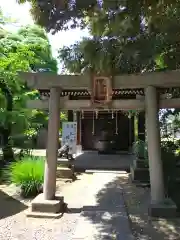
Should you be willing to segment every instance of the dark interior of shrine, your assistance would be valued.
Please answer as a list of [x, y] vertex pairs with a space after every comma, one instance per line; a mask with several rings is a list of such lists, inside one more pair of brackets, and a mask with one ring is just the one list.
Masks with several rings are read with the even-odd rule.
[[[128, 151], [129, 147], [131, 147], [134, 140], [134, 117], [130, 118], [125, 114], [119, 111], [85, 111], [77, 115], [78, 117], [77, 122], [79, 122], [78, 126], [81, 125], [80, 134], [81, 143], [83, 150], [98, 150], [98, 141], [106, 141], [106, 149], [108, 153], [111, 148], [111, 152], [124, 151]], [[70, 115], [72, 115], [69, 110], [69, 121], [71, 120]], [[112, 146], [108, 145], [108, 141], [110, 145]], [[79, 132], [79, 126], [78, 129]]]

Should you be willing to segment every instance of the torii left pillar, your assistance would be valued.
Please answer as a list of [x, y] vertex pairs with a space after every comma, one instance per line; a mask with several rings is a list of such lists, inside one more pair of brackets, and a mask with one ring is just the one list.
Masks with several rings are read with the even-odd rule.
[[32, 202], [29, 211], [27, 212], [27, 216], [32, 217], [44, 217], [51, 218], [58, 217], [61, 215], [61, 211], [63, 206], [63, 197], [56, 196], [56, 174], [57, 168], [58, 146], [59, 133], [60, 117], [60, 90], [57, 88], [51, 88], [50, 92], [49, 109], [48, 135], [47, 146], [46, 158], [45, 163], [44, 177], [43, 194], [38, 195]]
[[55, 198], [56, 186], [56, 173], [57, 167], [58, 147], [59, 132], [60, 120], [60, 90], [57, 88], [51, 88], [50, 92], [49, 111], [48, 133], [47, 149], [46, 156], [45, 168], [44, 177], [44, 184], [43, 189], [44, 199], [47, 200], [52, 200]]

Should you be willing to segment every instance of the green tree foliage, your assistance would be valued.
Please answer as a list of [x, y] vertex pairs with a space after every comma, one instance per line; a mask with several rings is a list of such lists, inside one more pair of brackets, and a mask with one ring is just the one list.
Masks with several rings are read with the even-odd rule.
[[[101, 0], [87, 0], [89, 1], [79, 0], [74, 1], [70, 0], [50, 0], [46, 1], [40, 0], [28, 0], [31, 4], [31, 13], [37, 23], [45, 27], [49, 31], [57, 32], [58, 30], [78, 27], [88, 27], [94, 39], [85, 39], [84, 44], [76, 44], [70, 48], [65, 49], [61, 56], [64, 60], [68, 58], [72, 60], [73, 54], [68, 55], [71, 51], [81, 57], [81, 61], [74, 57], [82, 66], [77, 69], [79, 72], [79, 68], [84, 70], [84, 65], [88, 57], [90, 62], [90, 54], [85, 56], [84, 50], [93, 52], [97, 49], [101, 49], [99, 55], [96, 52], [96, 63], [98, 56], [100, 60], [98, 68], [102, 71], [101, 66], [106, 66], [111, 60], [114, 72], [127, 73], [146, 71], [152, 71], [160, 69], [178, 69], [180, 64], [179, 51], [179, 40], [180, 32], [179, 28], [180, 20], [180, 0], [165, 0], [161, 1], [149, 0], [144, 1], [140, 0], [136, 1], [132, 0]], [[69, 66], [74, 70], [77, 62], [70, 65], [65, 63], [65, 66]], [[18, 0], [17, 2], [22, 3], [27, 2], [27, 0]], [[105, 54], [109, 54], [107, 58], [103, 59]]]
[[[110, 1], [104, 1], [104, 7], [92, 11], [83, 18], [85, 25], [89, 30], [91, 37], [83, 40], [69, 47], [65, 47], [60, 50], [60, 57], [63, 61], [65, 68], [72, 72], [82, 72], [91, 69], [96, 72], [106, 73], [114, 75], [119, 74], [139, 73], [147, 71], [171, 70], [180, 68], [180, 59], [179, 54], [180, 50], [179, 41], [180, 32], [179, 28], [180, 20], [179, 1], [175, 2], [171, 1], [171, 6], [168, 1], [164, 1], [163, 12], [160, 4], [155, 7], [155, 2], [152, 3], [151, 10], [147, 11], [148, 1], [132, 1], [118, 1], [125, 5], [123, 6], [111, 9]], [[155, 15], [152, 9], [160, 9]], [[114, 5], [116, 1], [112, 1]]]
[[31, 64], [31, 69], [34, 71], [46, 71], [57, 72], [57, 63], [55, 59], [53, 58], [51, 48], [46, 32], [41, 28], [35, 25], [36, 26], [29, 26], [21, 28], [18, 32], [18, 36], [22, 36], [23, 37], [22, 42], [22, 44], [27, 45], [28, 45], [30, 51], [34, 52], [35, 56], [35, 60], [34, 64]]
[[[37, 91], [31, 91], [19, 77], [18, 72], [21, 71], [48, 71], [57, 72], [57, 61], [52, 57], [51, 48], [46, 33], [42, 28], [35, 26], [28, 26], [20, 29], [16, 34], [8, 32], [0, 37], [0, 100], [0, 117], [1, 121], [0, 126], [0, 131], [3, 138], [4, 147], [3, 149], [4, 159], [9, 160], [13, 158], [12, 144], [10, 140], [12, 134], [27, 132], [27, 129], [37, 129], [43, 123], [42, 121], [38, 124], [34, 122], [36, 118], [38, 120], [39, 112], [27, 110], [25, 107], [26, 100], [30, 98], [34, 99], [40, 96]], [[47, 122], [47, 114], [43, 116], [44, 122]]]
[[[121, 22], [124, 21], [128, 23], [130, 19], [134, 19], [134, 25], [133, 30], [138, 27], [141, 17], [148, 19], [153, 25], [159, 22], [159, 21], [166, 13], [167, 9], [175, 8], [178, 9], [180, 4], [179, 0], [164, 0], [160, 1], [152, 0], [140, 0], [136, 1], [130, 0], [85, 0], [47, 0], [17, 0], [18, 4], [19, 3], [31, 2], [31, 11], [32, 15], [37, 23], [45, 27], [49, 30], [57, 31], [63, 28], [67, 28], [68, 26], [75, 27], [79, 26], [83, 27], [85, 22], [85, 18], [94, 15], [98, 16], [101, 12], [109, 15], [109, 19], [115, 18]], [[70, 20], [73, 22], [69, 25]], [[101, 16], [102, 20], [104, 18]]]

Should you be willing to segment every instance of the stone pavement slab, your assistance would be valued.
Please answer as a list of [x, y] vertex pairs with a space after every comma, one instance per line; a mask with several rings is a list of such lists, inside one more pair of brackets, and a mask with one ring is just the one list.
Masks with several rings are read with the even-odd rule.
[[80, 214], [79, 219], [76, 226], [75, 231], [72, 236], [72, 239], [97, 240], [107, 240], [111, 239], [122, 240], [133, 240], [133, 238], [130, 227], [129, 223], [129, 219], [126, 210], [124, 202], [122, 190], [120, 184], [119, 178], [119, 174], [107, 173], [94, 173], [90, 178], [87, 187], [84, 188], [84, 192], [81, 194], [84, 196], [83, 201], [82, 211]]
[[94, 212], [86, 211], [81, 213], [81, 217], [79, 221], [78, 222], [76, 230], [74, 236], [76, 237], [72, 239], [76, 239], [95, 240], [95, 239], [102, 240], [107, 240], [111, 239], [111, 240], [115, 239], [116, 240], [120, 239], [127, 240], [133, 240], [132, 234], [130, 229], [129, 226], [129, 221], [127, 215], [125, 215], [120, 212], [110, 212], [98, 211]]

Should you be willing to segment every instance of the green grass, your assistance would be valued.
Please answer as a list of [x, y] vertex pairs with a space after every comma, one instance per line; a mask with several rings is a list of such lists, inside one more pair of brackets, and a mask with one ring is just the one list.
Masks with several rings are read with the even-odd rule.
[[27, 156], [22, 159], [18, 161], [12, 163], [5, 169], [4, 174], [5, 178], [12, 183], [21, 188], [21, 194], [25, 197], [34, 196], [38, 194], [40, 192], [44, 177], [44, 158], [42, 157], [31, 157]]

